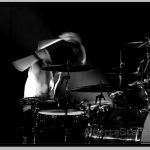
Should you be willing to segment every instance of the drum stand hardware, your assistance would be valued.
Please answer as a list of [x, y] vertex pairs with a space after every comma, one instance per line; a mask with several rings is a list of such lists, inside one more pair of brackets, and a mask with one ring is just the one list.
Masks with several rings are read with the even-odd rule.
[[[101, 104], [102, 99], [106, 100], [101, 90], [100, 93], [100, 94], [96, 96], [95, 103], [96, 105], [98, 102], [99, 106], [103, 106]], [[99, 86], [103, 85], [102, 86], [104, 85], [102, 79], [99, 84], [101, 85]]]
[[150, 42], [150, 38], [148, 37], [146, 37], [146, 44], [147, 42], [146, 48], [147, 52], [146, 53], [146, 65], [144, 71], [144, 72], [146, 75], [147, 81], [149, 78], [148, 74], [149, 76], [148, 70], [150, 59], [149, 46]]
[[35, 144], [37, 143], [36, 136], [37, 135], [38, 121], [37, 123], [38, 119], [39, 105], [39, 101], [40, 101], [39, 97], [26, 97], [28, 98], [23, 98], [19, 100], [19, 103], [21, 106], [26, 105], [31, 105], [31, 110], [33, 117], [33, 125], [31, 129], [33, 130], [31, 130], [33, 138], [32, 140], [32, 143]]
[[70, 63], [68, 60], [66, 65], [68, 66], [68, 71], [66, 76], [62, 77], [62, 84], [64, 79], [66, 80], [65, 94], [64, 98], [65, 96], [65, 112], [64, 127], [64, 137], [65, 143], [67, 143], [69, 138], [70, 133], [68, 127], [68, 104], [70, 100], [70, 92], [68, 87], [69, 85], [69, 81], [70, 77], [69, 70]]
[[[142, 81], [143, 79], [143, 75], [147, 78], [145, 79], [144, 79], [143, 83], [146, 83], [146, 89], [150, 89], [149, 81], [150, 77], [149, 78], [150, 72], [150, 70], [147, 69], [149, 69], [150, 61], [150, 53], [149, 49], [150, 45], [150, 37], [145, 37], [145, 39], [144, 43], [139, 46], [138, 47], [138, 48], [142, 48], [142, 47], [146, 48], [146, 59], [144, 59], [140, 62], [140, 66], [138, 67], [142, 67], [142, 74], [141, 72], [142, 76]], [[147, 109], [149, 109], [150, 105], [150, 98], [148, 98], [148, 102]], [[146, 66], [144, 67], [143, 68], [143, 63], [146, 62]]]
[[34, 123], [32, 128], [33, 138], [33, 144], [36, 144], [37, 142], [36, 136], [37, 136], [38, 121], [38, 116], [39, 106], [38, 108], [39, 103], [39, 99], [38, 97], [38, 102], [35, 98], [34, 101], [31, 101], [31, 110], [33, 114], [33, 117], [34, 121], [33, 119]]
[[105, 99], [102, 92], [99, 92], [101, 93], [97, 96], [96, 97], [95, 104], [97, 104], [98, 103], [100, 107], [101, 105], [101, 100], [104, 99], [105, 101]]

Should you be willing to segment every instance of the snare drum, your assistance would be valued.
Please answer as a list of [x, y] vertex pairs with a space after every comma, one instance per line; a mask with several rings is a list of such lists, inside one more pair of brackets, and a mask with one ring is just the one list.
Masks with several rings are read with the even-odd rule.
[[54, 109], [50, 110], [42, 110], [38, 112], [38, 120], [39, 138], [39, 142], [42, 143], [64, 143], [65, 139], [65, 133], [66, 135], [65, 129], [68, 129], [68, 133], [69, 141], [66, 142], [83, 142], [84, 134], [83, 134], [85, 130], [87, 123], [86, 125], [86, 120], [87, 120], [83, 111], [79, 111], [72, 109], [68, 109], [67, 112], [67, 117], [64, 109]]

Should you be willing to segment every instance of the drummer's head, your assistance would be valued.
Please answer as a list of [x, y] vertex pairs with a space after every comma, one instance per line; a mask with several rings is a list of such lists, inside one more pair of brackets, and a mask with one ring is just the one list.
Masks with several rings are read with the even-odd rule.
[[53, 64], [57, 64], [56, 65], [60, 64], [64, 64], [68, 62], [68, 61], [72, 64], [85, 64], [86, 60], [86, 53], [84, 48], [83, 45], [81, 45], [74, 43], [76, 44], [72, 43], [67, 43], [58, 47], [53, 51], [52, 51], [50, 55], [51, 55]]

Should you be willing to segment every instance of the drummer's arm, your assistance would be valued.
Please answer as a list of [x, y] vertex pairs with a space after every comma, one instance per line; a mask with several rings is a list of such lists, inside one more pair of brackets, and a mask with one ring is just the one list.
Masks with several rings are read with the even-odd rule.
[[33, 51], [35, 52], [31, 55], [20, 59], [12, 62], [13, 66], [19, 71], [23, 72], [24, 71], [30, 67], [34, 64], [41, 60], [47, 59], [48, 56], [46, 56], [48, 52], [47, 51], [46, 49], [41, 49], [43, 50], [39, 50]]
[[[34, 83], [32, 83], [33, 79], [32, 81], [32, 77], [35, 77], [37, 80], [40, 72], [40, 68], [38, 64], [39, 63], [36, 63], [34, 64], [29, 68], [28, 73], [28, 77], [25, 84], [24, 91], [24, 98], [29, 97], [34, 97], [35, 96], [34, 93], [35, 95], [34, 90]], [[31, 109], [31, 105], [30, 104], [28, 105], [24, 105], [23, 108], [23, 112], [27, 111], [27, 110]]]
[[51, 81], [50, 79], [50, 82], [49, 87], [50, 85], [49, 95], [51, 98], [55, 98], [55, 95], [56, 89], [60, 80], [61, 76], [61, 72], [56, 72], [52, 79]]
[[54, 94], [55, 96], [56, 89], [60, 80], [61, 76], [62, 73], [60, 72], [56, 72], [54, 76]]
[[51, 57], [47, 50], [48, 49], [43, 49], [41, 50], [36, 50], [34, 53], [34, 57], [35, 57], [37, 61], [35, 62], [33, 63], [35, 64], [32, 64], [33, 69], [34, 73], [40, 73], [38, 72], [42, 69], [42, 65], [45, 65], [45, 61], [47, 61], [52, 62]]
[[18, 60], [12, 62], [13, 65], [17, 70], [22, 72], [29, 68], [31, 66], [38, 61], [37, 57], [34, 56], [36, 55], [31, 55], [26, 57], [25, 57]]

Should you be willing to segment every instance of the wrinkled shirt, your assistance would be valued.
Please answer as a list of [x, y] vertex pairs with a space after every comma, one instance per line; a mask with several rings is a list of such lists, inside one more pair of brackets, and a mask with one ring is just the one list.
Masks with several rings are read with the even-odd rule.
[[25, 84], [24, 91], [24, 98], [31, 97], [39, 97], [45, 99], [54, 99], [55, 94], [57, 86], [60, 80], [61, 73], [57, 71], [53, 77], [53, 72], [51, 71], [42, 70], [39, 66], [38, 64], [35, 64], [31, 66], [28, 72], [28, 76]]

